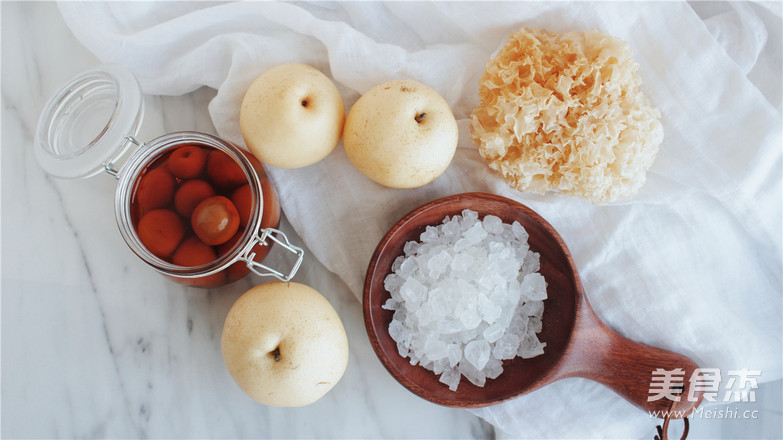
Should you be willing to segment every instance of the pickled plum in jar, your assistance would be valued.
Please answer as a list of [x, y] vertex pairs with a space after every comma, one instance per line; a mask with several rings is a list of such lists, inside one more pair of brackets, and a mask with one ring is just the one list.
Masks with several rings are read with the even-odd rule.
[[240, 214], [232, 201], [223, 196], [212, 196], [202, 201], [194, 210], [191, 216], [191, 226], [194, 232], [202, 242], [211, 245], [219, 245], [224, 243], [231, 239], [238, 230], [240, 225]]
[[[302, 262], [303, 250], [289, 242], [284, 233], [278, 230], [281, 212], [277, 197], [261, 163], [254, 157], [233, 144], [211, 134], [192, 131], [168, 133], [146, 142], [136, 139], [143, 117], [143, 98], [138, 81], [130, 71], [118, 65], [109, 64], [85, 71], [72, 79], [48, 99], [35, 128], [35, 156], [40, 166], [51, 175], [62, 178], [86, 178], [104, 172], [116, 178], [115, 215], [120, 233], [132, 252], [163, 275], [179, 283], [209, 288], [234, 281], [252, 271], [261, 276], [272, 276], [286, 281], [294, 275]], [[288, 275], [261, 263], [273, 242], [298, 257]], [[210, 208], [196, 209], [210, 199]], [[199, 221], [193, 222], [194, 211], [199, 213]]]
[[[204, 270], [228, 254], [237, 254], [247, 226], [252, 224], [253, 209], [258, 203], [254, 198], [249, 179], [236, 160], [222, 150], [204, 145], [186, 144], [170, 149], [151, 162], [136, 180], [131, 205], [131, 218], [136, 233], [147, 250], [166, 262], [182, 268], [198, 268]], [[260, 163], [253, 157], [243, 152], [255, 169], [259, 178], [259, 191], [264, 203], [255, 209], [261, 209], [260, 228], [277, 228], [280, 220], [280, 207], [273, 189]], [[251, 271], [241, 259], [214, 273], [202, 276], [168, 276], [179, 283], [200, 287], [215, 287], [238, 280]], [[268, 253], [270, 246], [256, 245], [253, 249], [255, 261], [261, 262]]]

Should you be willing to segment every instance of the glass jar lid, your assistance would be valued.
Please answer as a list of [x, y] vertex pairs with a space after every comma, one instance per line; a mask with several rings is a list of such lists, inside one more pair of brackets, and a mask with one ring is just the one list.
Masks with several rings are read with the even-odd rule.
[[119, 65], [104, 65], [84, 72], [72, 79], [48, 100], [40, 116], [35, 134], [34, 150], [39, 164], [49, 174], [63, 178], [78, 178], [89, 177], [105, 170], [112, 172], [113, 164], [127, 151], [139, 129], [143, 115], [143, 101], [140, 86], [131, 72]]

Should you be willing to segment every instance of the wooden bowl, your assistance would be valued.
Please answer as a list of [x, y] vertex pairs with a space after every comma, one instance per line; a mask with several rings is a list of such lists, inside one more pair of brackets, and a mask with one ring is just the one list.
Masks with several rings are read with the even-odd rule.
[[[613, 332], [600, 321], [589, 306], [572, 258], [563, 241], [551, 225], [529, 208], [515, 201], [495, 195], [478, 193], [468, 193], [441, 198], [417, 208], [398, 221], [381, 240], [370, 261], [364, 285], [363, 306], [366, 330], [377, 356], [396, 380], [413, 393], [436, 404], [454, 407], [481, 407], [499, 403], [534, 390], [559, 379], [577, 376], [596, 380], [608, 386], [633, 403], [647, 410], [669, 410], [673, 402], [663, 399], [647, 402], [651, 379], [651, 372], [657, 368], [669, 369], [683, 368], [686, 380], [698, 366], [693, 361], [681, 355], [631, 341]], [[531, 250], [540, 254], [540, 272], [546, 280], [548, 297], [544, 302], [543, 329], [538, 338], [547, 344], [543, 354], [530, 359], [514, 358], [503, 362], [504, 372], [480, 388], [463, 377], [457, 390], [453, 391], [439, 381], [439, 376], [399, 355], [395, 342], [387, 332], [394, 312], [380, 308], [391, 295], [384, 289], [384, 279], [390, 273], [393, 261], [403, 253], [404, 243], [417, 240], [427, 226], [440, 224], [445, 217], [460, 214], [465, 208], [478, 212], [480, 219], [489, 214], [500, 217], [505, 223], [519, 222], [528, 231]], [[703, 396], [697, 391], [694, 403], [684, 398], [673, 407], [687, 414], [697, 407]], [[685, 397], [690, 390], [689, 384], [685, 383]]]

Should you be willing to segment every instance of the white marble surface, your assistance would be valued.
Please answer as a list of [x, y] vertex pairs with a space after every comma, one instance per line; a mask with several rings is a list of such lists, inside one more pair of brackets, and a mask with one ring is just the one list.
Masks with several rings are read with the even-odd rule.
[[[464, 411], [436, 406], [416, 397], [396, 383], [377, 360], [366, 336], [360, 305], [341, 282], [312, 258], [307, 258], [296, 279], [319, 289], [336, 308], [348, 332], [351, 354], [345, 376], [327, 396], [309, 407], [290, 409], [264, 407], [242, 394], [225, 369], [220, 350], [220, 338], [224, 317], [237, 297], [260, 279], [253, 276], [225, 288], [205, 290], [180, 287], [158, 275], [131, 253], [119, 234], [113, 214], [114, 180], [106, 174], [86, 180], [62, 180], [47, 176], [36, 164], [32, 148], [36, 118], [49, 94], [70, 77], [100, 63], [71, 36], [53, 3], [2, 3], [2, 438], [385, 438], [449, 438], [492, 437], [493, 427]], [[204, 89], [180, 98], [146, 97], [146, 114], [139, 138], [148, 139], [181, 129], [215, 133], [206, 108], [215, 91]]]
[[[344, 321], [351, 346], [350, 362], [343, 380], [323, 399], [308, 407], [292, 409], [263, 407], [237, 389], [224, 367], [220, 351], [220, 335], [225, 314], [239, 295], [260, 279], [251, 277], [222, 289], [208, 290], [183, 288], [164, 279], [139, 260], [123, 242], [113, 218], [114, 180], [106, 174], [86, 180], [61, 180], [46, 175], [36, 163], [32, 149], [35, 122], [46, 99], [64, 81], [100, 62], [74, 39], [53, 3], [2, 3], [2, 207], [2, 285], [2, 389], [1, 437], [12, 438], [485, 438], [505, 435], [466, 411], [435, 406], [412, 395], [393, 380], [374, 355], [364, 329], [361, 307], [342, 282], [312, 258], [306, 259], [297, 280], [317, 287], [331, 301]], [[181, 129], [215, 133], [206, 108], [215, 90], [202, 89], [181, 97], [145, 96], [146, 114], [139, 137], [146, 140]], [[780, 432], [780, 383], [764, 384], [777, 393], [758, 393], [767, 399], [752, 406], [768, 415], [761, 421], [728, 421], [693, 425], [691, 438], [748, 438], [777, 437]], [[761, 76], [757, 79], [772, 96], [780, 96], [780, 83]], [[707, 17], [711, 8], [698, 6]], [[275, 253], [271, 261], [283, 261]], [[286, 223], [283, 230], [294, 235]]]

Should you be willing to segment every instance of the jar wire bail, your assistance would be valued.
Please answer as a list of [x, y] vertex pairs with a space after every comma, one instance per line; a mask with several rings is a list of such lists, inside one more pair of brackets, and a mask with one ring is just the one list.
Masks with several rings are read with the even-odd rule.
[[242, 255], [239, 259], [245, 262], [252, 271], [259, 276], [264, 277], [272, 276], [284, 282], [290, 281], [296, 273], [301, 265], [303, 260], [304, 253], [303, 249], [291, 243], [285, 233], [277, 229], [271, 228], [260, 230], [261, 234], [255, 237], [257, 243], [265, 246], [269, 245], [267, 238], [283, 247], [286, 250], [296, 255], [296, 260], [290, 271], [287, 275], [275, 269], [254, 260], [256, 254], [253, 250], [254, 245], [250, 247], [247, 255]]
[[132, 135], [126, 135], [123, 139], [122, 145], [117, 154], [113, 157], [108, 160], [104, 163], [104, 171], [108, 174], [115, 178], [115, 180], [119, 180], [120, 170], [114, 162], [118, 160], [124, 155], [124, 152], [128, 144], [133, 144], [138, 147], [142, 147], [146, 144], [136, 138]]

